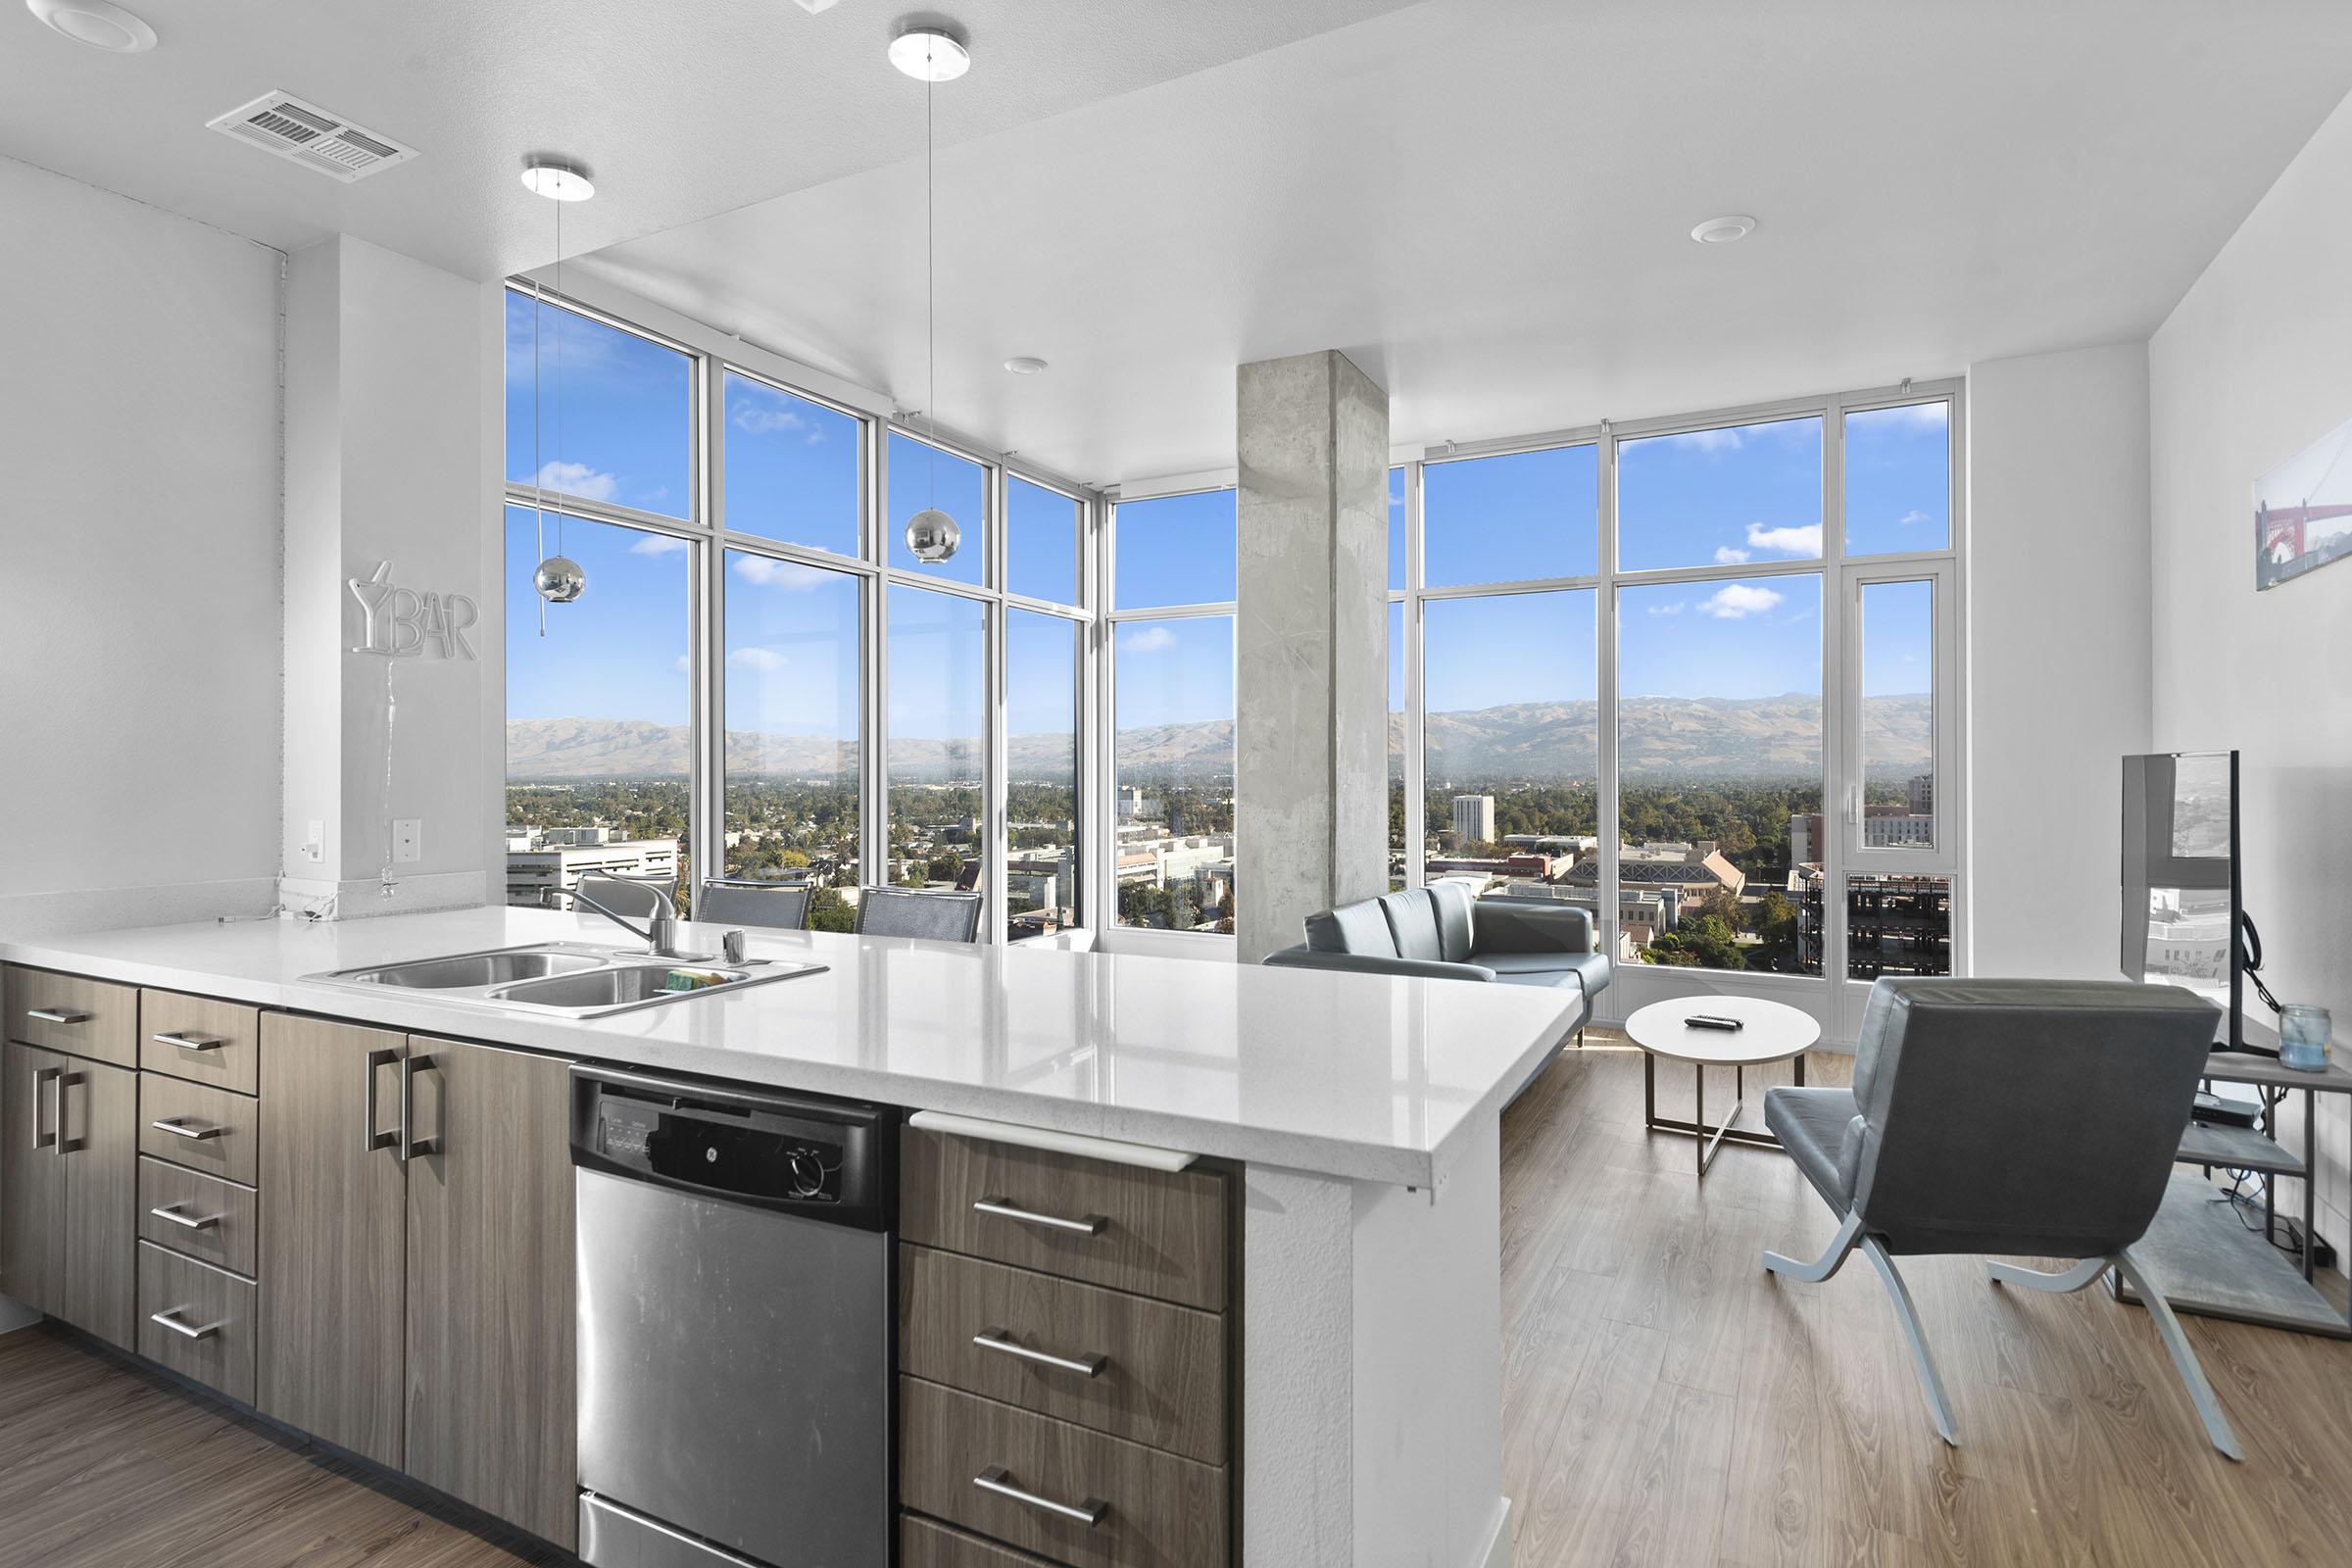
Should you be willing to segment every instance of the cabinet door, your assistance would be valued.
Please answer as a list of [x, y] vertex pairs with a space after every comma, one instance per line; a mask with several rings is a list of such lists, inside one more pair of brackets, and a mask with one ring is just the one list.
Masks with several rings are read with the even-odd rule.
[[58, 1104], [65, 1060], [48, 1052], [11, 1042], [0, 1048], [0, 1293], [44, 1312], [59, 1308], [63, 1269], [65, 1169], [57, 1144]]
[[406, 1060], [414, 1151], [409, 1162], [407, 1473], [484, 1510], [569, 1549], [576, 1531], [573, 1174], [569, 1159], [567, 1064], [560, 1060], [413, 1036]]
[[256, 1403], [264, 1413], [384, 1465], [398, 1467], [402, 1457], [406, 1184], [397, 1145], [398, 1063], [405, 1051], [403, 1035], [270, 1012], [263, 1017], [258, 1366]]
[[59, 1149], [65, 1172], [65, 1248], [56, 1311], [63, 1319], [124, 1349], [135, 1349], [137, 1073], [126, 1069], [72, 1059], [66, 1062]]

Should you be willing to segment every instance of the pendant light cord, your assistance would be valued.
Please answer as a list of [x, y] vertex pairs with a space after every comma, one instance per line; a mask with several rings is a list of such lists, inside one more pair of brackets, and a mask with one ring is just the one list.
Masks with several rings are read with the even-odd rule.
[[933, 44], [926, 41], [926, 310], [929, 421], [932, 443], [927, 462], [928, 506], [936, 510], [937, 433], [936, 355], [935, 183], [934, 170], [935, 148], [933, 106], [937, 71], [931, 67]]
[[[563, 449], [562, 422], [562, 336], [560, 322], [555, 335], [554, 370], [557, 387], [555, 428], [555, 444], [560, 454]], [[555, 202], [555, 235], [556, 239], [555, 285], [559, 298], [563, 297], [562, 269], [564, 252], [562, 215], [565, 202], [560, 199]], [[559, 510], [557, 556], [564, 555], [564, 514]]]

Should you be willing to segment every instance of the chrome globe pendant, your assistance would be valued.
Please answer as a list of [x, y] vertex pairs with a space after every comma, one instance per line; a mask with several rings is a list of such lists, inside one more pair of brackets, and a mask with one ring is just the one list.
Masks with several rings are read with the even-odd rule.
[[[584, 595], [587, 575], [577, 563], [562, 553], [563, 514], [558, 514], [558, 544], [556, 554], [547, 553], [545, 536], [544, 480], [546, 471], [539, 441], [543, 404], [539, 355], [539, 330], [544, 312], [544, 295], [534, 287], [533, 343], [534, 487], [537, 552], [542, 559], [533, 573], [533, 585], [539, 600], [539, 632], [546, 636], [546, 605], [574, 603]], [[527, 189], [556, 203], [555, 231], [556, 291], [561, 296], [562, 218], [564, 204], [589, 199], [595, 192], [586, 168], [577, 164], [537, 156], [525, 160], [522, 180]], [[556, 337], [556, 380], [561, 388], [561, 331]], [[561, 452], [561, 407], [558, 403], [557, 445]]]
[[937, 565], [953, 558], [960, 545], [960, 527], [948, 513], [936, 507], [937, 429], [936, 350], [936, 303], [933, 90], [938, 81], [955, 79], [968, 68], [969, 54], [959, 39], [938, 27], [925, 26], [906, 29], [891, 44], [891, 61], [903, 72], [924, 82], [926, 121], [926, 325], [929, 391], [927, 416], [931, 438], [926, 459], [929, 504], [908, 520], [904, 534], [907, 549], [921, 565]]

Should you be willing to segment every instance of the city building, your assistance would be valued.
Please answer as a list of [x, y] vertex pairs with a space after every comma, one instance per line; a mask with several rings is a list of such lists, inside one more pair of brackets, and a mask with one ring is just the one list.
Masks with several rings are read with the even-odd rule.
[[1494, 798], [1491, 795], [1454, 796], [1451, 804], [1453, 836], [1457, 845], [1494, 842]]
[[605, 828], [559, 828], [525, 838], [518, 848], [515, 835], [509, 836], [506, 859], [506, 901], [507, 905], [566, 909], [581, 876], [591, 871], [639, 876], [676, 876], [679, 869], [679, 842], [675, 839], [612, 840]]
[[[1868, 981], [1884, 975], [1942, 975], [1951, 973], [1951, 895], [1949, 879], [1936, 876], [1847, 875], [1845, 906], [1848, 978]], [[1792, 875], [1797, 906], [1797, 965], [1800, 972], [1820, 975], [1824, 970], [1827, 937], [1826, 878], [1819, 866], [1805, 866]]]
[[[1933, 847], [1937, 836], [1934, 814], [1913, 805], [1872, 804], [1864, 806], [1863, 840], [1865, 848]], [[1820, 862], [1827, 855], [1822, 812], [1792, 814], [1788, 820], [1791, 863]], [[1915, 779], [1911, 793], [1915, 803], [1920, 797]]]
[[[1692, 843], [1661, 842], [1623, 846], [1619, 856], [1619, 887], [1656, 891], [1673, 890], [1681, 904], [1690, 904], [1721, 891], [1738, 898], [1746, 887], [1746, 875], [1723, 855], [1716, 840]], [[1601, 869], [1598, 856], [1588, 856], [1571, 866], [1564, 879], [1569, 885], [1592, 888], [1600, 883]]]

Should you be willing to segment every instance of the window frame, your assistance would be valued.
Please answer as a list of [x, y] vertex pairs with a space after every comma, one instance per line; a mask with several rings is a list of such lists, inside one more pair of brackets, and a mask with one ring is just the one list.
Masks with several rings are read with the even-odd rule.
[[[901, 583], [979, 602], [985, 618], [982, 882], [986, 903], [982, 941], [1005, 941], [1007, 846], [1005, 611], [1010, 606], [1057, 617], [1078, 626], [1076, 830], [1078, 927], [1095, 925], [1090, 807], [1100, 790], [1093, 734], [1103, 641], [1096, 609], [1106, 503], [1102, 492], [947, 430], [920, 425], [887, 398], [586, 280], [560, 294], [526, 274], [506, 279], [506, 292], [564, 310], [686, 356], [690, 360], [691, 499], [684, 519], [519, 485], [500, 471], [499, 504], [548, 510], [683, 539], [690, 548], [689, 721], [692, 731], [688, 816], [694, 858], [690, 897], [699, 905], [702, 882], [720, 873], [725, 818], [725, 571], [733, 552], [852, 575], [859, 593], [859, 881], [879, 883], [888, 859], [888, 588]], [[858, 428], [858, 522], [855, 557], [731, 529], [725, 514], [725, 387], [732, 374], [854, 418]], [[984, 564], [979, 584], [956, 582], [892, 564], [887, 533], [887, 443], [894, 433], [982, 467]], [[1008, 483], [1013, 475], [1077, 503], [1078, 556], [1074, 604], [1005, 593]], [[503, 735], [505, 693], [503, 667], [495, 694]]]

